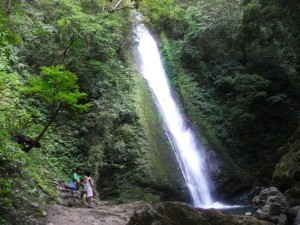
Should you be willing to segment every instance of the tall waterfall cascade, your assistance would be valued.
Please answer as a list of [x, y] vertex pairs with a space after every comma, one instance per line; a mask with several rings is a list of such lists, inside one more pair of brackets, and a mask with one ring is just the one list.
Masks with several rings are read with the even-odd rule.
[[192, 131], [186, 123], [184, 117], [180, 112], [179, 108], [172, 94], [172, 91], [166, 73], [162, 64], [161, 58], [158, 47], [155, 40], [144, 25], [139, 25], [136, 32], [138, 36], [139, 43], [137, 49], [137, 55], [141, 74], [147, 81], [156, 103], [163, 117], [167, 132], [174, 150], [178, 162], [187, 186], [188, 187], [195, 207], [201, 207], [205, 208], [214, 207], [213, 200], [211, 194], [211, 190], [206, 171], [205, 152], [202, 146], [196, 138]]

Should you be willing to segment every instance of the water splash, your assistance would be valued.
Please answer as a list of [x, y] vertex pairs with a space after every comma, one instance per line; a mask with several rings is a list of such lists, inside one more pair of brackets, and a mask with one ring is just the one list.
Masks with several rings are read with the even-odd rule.
[[168, 131], [168, 135], [171, 141], [173, 147], [183, 175], [190, 192], [193, 202], [193, 206], [207, 208], [213, 207], [213, 201], [211, 196], [209, 184], [205, 169], [205, 151], [203, 151], [203, 147], [198, 143], [192, 131], [186, 123], [181, 113], [177, 104], [172, 95], [171, 90], [167, 76], [163, 67], [159, 51], [156, 42], [148, 30], [143, 25], [139, 25], [136, 32], [138, 36], [139, 43], [138, 48], [140, 69], [143, 76], [147, 81], [152, 93], [156, 99], [156, 103], [164, 119]]

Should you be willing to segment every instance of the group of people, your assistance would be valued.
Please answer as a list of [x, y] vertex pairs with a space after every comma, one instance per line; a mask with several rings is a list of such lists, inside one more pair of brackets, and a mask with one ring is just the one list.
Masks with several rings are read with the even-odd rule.
[[94, 208], [94, 206], [92, 203], [92, 197], [96, 195], [95, 189], [94, 186], [94, 182], [91, 176], [92, 175], [91, 171], [85, 171], [84, 174], [85, 175], [83, 179], [82, 180], [80, 176], [81, 174], [81, 168], [76, 168], [76, 171], [72, 176], [71, 182], [74, 184], [74, 190], [78, 191], [82, 189], [83, 186], [83, 191], [81, 197], [82, 197], [85, 192], [86, 196], [86, 206], [89, 208]]

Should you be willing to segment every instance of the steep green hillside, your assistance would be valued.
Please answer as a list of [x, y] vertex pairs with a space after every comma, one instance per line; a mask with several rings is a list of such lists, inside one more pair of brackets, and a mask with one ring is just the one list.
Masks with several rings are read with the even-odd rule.
[[[164, 199], [182, 199], [182, 182], [169, 151], [170, 147], [159, 125], [160, 121], [147, 87], [137, 73], [131, 61], [131, 48], [134, 40], [132, 29], [135, 18], [130, 12], [132, 1], [125, 1], [120, 4], [109, 1], [83, 1], [69, 0], [57, 1], [36, 0], [32, 1], [1, 1], [0, 6], [0, 122], [1, 151], [0, 156], [0, 224], [32, 224], [35, 219], [44, 215], [43, 202], [55, 202], [57, 195], [51, 183], [51, 178], [60, 178], [68, 181], [75, 168], [91, 169], [101, 198], [120, 203], [136, 200], [157, 201]], [[29, 210], [35, 201], [41, 205], [38, 210]]]

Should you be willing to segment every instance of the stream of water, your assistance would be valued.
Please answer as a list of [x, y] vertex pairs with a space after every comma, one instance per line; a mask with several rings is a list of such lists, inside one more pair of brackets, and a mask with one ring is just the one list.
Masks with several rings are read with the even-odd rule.
[[166, 73], [162, 64], [160, 53], [155, 40], [143, 24], [137, 27], [138, 41], [139, 41], [138, 48], [139, 67], [143, 76], [147, 81], [151, 91], [155, 99], [157, 105], [163, 117], [167, 132], [170, 139], [176, 156], [186, 183], [188, 187], [195, 207], [201, 207], [205, 208], [214, 207], [213, 200], [210, 191], [211, 190], [206, 171], [205, 152], [203, 148], [196, 138], [193, 132], [186, 123], [172, 94], [172, 91]]

